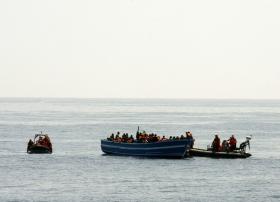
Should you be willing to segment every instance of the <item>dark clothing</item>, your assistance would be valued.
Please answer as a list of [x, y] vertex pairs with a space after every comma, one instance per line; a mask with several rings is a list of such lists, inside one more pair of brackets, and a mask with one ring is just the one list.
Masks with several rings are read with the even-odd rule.
[[192, 149], [194, 145], [194, 140], [192, 135], [188, 135], [186, 138], [191, 140], [192, 141], [191, 146]]
[[30, 139], [28, 143], [27, 149], [27, 153], [28, 151], [34, 143], [31, 139]]
[[220, 138], [216, 136], [212, 143], [212, 147], [214, 152], [219, 152], [220, 150]]

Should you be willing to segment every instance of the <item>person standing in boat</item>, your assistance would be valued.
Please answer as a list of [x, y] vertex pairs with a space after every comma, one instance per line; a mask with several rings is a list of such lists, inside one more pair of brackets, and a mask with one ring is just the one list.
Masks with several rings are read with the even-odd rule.
[[215, 134], [215, 137], [212, 143], [213, 152], [219, 152], [220, 150], [220, 139], [217, 134], [216, 136]]
[[192, 149], [194, 144], [195, 139], [193, 137], [191, 132], [189, 131], [187, 132], [186, 133], [186, 139], [190, 139], [192, 141], [191, 146]]
[[229, 147], [230, 151], [232, 151], [236, 149], [237, 140], [236, 139], [233, 134], [229, 139], [228, 141], [229, 143]]

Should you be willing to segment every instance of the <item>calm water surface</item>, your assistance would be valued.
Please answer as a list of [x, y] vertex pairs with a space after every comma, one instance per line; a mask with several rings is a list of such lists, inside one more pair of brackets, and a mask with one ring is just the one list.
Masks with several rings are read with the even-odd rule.
[[[168, 100], [84, 99], [20, 99], [0, 98], [0, 201], [173, 201], [280, 201], [280, 101], [242, 100]], [[199, 147], [206, 147], [211, 141], [215, 133], [220, 134], [221, 138], [225, 139], [234, 133], [240, 143], [248, 135], [253, 135], [251, 152], [253, 156], [247, 159], [222, 159], [192, 158], [180, 160], [152, 159], [103, 155], [100, 149], [100, 140], [111, 133], [116, 131], [127, 132], [135, 134], [138, 125], [147, 131], [163, 135], [180, 135], [188, 130], [192, 131], [196, 140], [195, 145]], [[52, 140], [55, 152], [51, 155], [26, 155], [26, 144], [29, 138], [39, 131], [43, 131], [49, 134]]]

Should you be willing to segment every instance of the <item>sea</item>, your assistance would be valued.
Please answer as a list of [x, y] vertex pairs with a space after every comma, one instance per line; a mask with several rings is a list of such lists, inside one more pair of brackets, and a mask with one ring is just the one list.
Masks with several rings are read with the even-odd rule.
[[[190, 99], [85, 99], [63, 98], [0, 98], [0, 202], [7, 202], [51, 201], [58, 202], [83, 201], [203, 201], [227, 201], [231, 202], [242, 201], [280, 201], [280, 100], [264, 100]], [[181, 159], [152, 159], [146, 158], [104, 155], [100, 147], [100, 140], [118, 131], [135, 135], [138, 127], [145, 132], [168, 136], [184, 135], [186, 131], [191, 131], [195, 139], [195, 147], [206, 148], [217, 133], [222, 139], [228, 139], [233, 133], [239, 144], [245, 140], [246, 136], [252, 135], [251, 146], [247, 151], [253, 155], [246, 159], [216, 159], [201, 157], [196, 157]], [[26, 154], [27, 141], [41, 132], [49, 134], [53, 144], [53, 154]]]

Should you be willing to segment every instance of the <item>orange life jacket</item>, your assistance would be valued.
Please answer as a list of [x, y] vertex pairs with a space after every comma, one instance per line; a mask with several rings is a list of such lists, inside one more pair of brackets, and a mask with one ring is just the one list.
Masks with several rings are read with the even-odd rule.
[[237, 141], [234, 137], [231, 137], [229, 141], [229, 144], [232, 145], [236, 145]]

